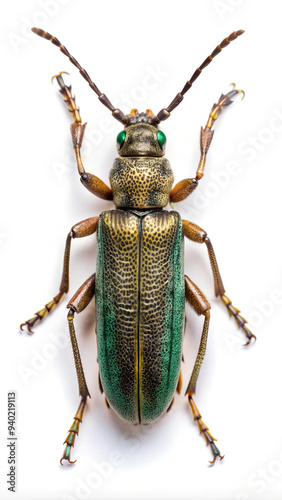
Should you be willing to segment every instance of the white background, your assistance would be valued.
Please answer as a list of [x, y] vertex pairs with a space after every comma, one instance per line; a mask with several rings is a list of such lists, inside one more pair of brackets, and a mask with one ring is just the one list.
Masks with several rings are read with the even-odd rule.
[[[184, 499], [267, 500], [282, 499], [281, 381], [281, 296], [281, 149], [282, 119], [281, 82], [281, 14], [278, 0], [210, 0], [162, 2], [48, 0], [6, 2], [1, 21], [2, 43], [1, 136], [2, 140], [0, 248], [1, 254], [1, 418], [0, 477], [2, 498], [35, 499]], [[70, 72], [67, 83], [71, 82], [84, 121], [88, 122], [82, 155], [87, 170], [99, 176], [106, 182], [116, 152], [115, 139], [122, 127], [101, 104], [78, 72], [57, 48], [28, 31], [32, 25], [43, 27], [61, 40], [115, 105], [128, 112], [125, 100], [130, 98], [130, 108], [159, 110], [168, 105], [194, 71], [221, 40], [235, 30], [246, 29], [245, 34], [225, 49], [203, 73], [162, 128], [167, 136], [167, 156], [175, 173], [175, 180], [194, 176], [199, 158], [199, 130], [206, 122], [211, 106], [233, 81], [247, 93], [244, 101], [238, 100], [219, 118], [207, 162], [205, 175], [194, 195], [176, 206], [183, 218], [193, 221], [207, 230], [215, 249], [227, 294], [247, 318], [258, 340], [255, 345], [243, 349], [244, 338], [220, 302], [214, 299], [212, 278], [206, 248], [186, 242], [185, 271], [203, 290], [212, 304], [210, 332], [206, 359], [199, 378], [195, 401], [226, 459], [209, 468], [211, 454], [192, 419], [189, 405], [184, 395], [198, 347], [203, 321], [188, 308], [183, 370], [184, 386], [170, 413], [151, 426], [141, 429], [128, 425], [107, 409], [98, 388], [93, 303], [76, 321], [79, 343], [91, 396], [72, 456], [78, 459], [74, 466], [59, 465], [64, 440], [79, 402], [76, 378], [66, 320], [67, 297], [58, 309], [36, 329], [34, 336], [19, 332], [18, 325], [32, 315], [57, 293], [61, 274], [65, 237], [73, 224], [113, 206], [95, 197], [82, 187], [75, 167], [69, 130], [70, 119], [51, 76], [62, 70]], [[70, 296], [94, 272], [96, 249], [95, 237], [72, 242]], [[17, 493], [7, 492], [7, 391], [17, 391]]]

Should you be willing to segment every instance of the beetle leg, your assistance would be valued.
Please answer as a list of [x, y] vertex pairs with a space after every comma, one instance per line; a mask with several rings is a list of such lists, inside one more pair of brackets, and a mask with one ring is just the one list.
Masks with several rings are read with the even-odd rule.
[[206, 441], [206, 444], [211, 446], [211, 450], [213, 455], [213, 460], [208, 462], [213, 465], [218, 457], [219, 457], [221, 461], [224, 457], [225, 456], [220, 454], [220, 451], [213, 441], [217, 441], [216, 440], [211, 434], [208, 427], [206, 425], [203, 421], [200, 413], [193, 399], [193, 394], [188, 392], [188, 399], [190, 406], [192, 410], [194, 421], [197, 421], [198, 427], [201, 435], [202, 432], [204, 436]]
[[68, 235], [66, 240], [64, 256], [63, 267], [63, 271], [60, 285], [58, 294], [40, 310], [35, 313], [35, 316], [21, 324], [19, 329], [23, 330], [25, 326], [31, 335], [34, 332], [30, 329], [44, 318], [47, 314], [53, 310], [55, 306], [59, 303], [64, 294], [68, 292], [69, 286], [69, 265], [71, 245], [71, 240], [77, 238], [84, 237], [92, 234], [96, 231], [99, 219], [99, 217], [93, 217], [82, 221], [74, 225]]
[[237, 90], [233, 85], [233, 90], [224, 95], [222, 94], [215, 105], [214, 103], [204, 130], [201, 126], [200, 146], [201, 150], [201, 155], [195, 178], [184, 179], [175, 185], [170, 194], [170, 202], [173, 203], [182, 201], [190, 195], [194, 191], [198, 184], [198, 181], [203, 177], [206, 158], [213, 136], [215, 130], [211, 130], [214, 123], [224, 109], [233, 102], [232, 99], [235, 95], [241, 92], [244, 94], [243, 90]]
[[199, 180], [203, 177], [204, 173], [204, 169], [206, 160], [206, 156], [212, 140], [214, 132], [211, 128], [216, 120], [225, 108], [225, 107], [233, 103], [232, 99], [236, 94], [241, 93], [245, 96], [244, 90], [239, 89], [235, 89], [235, 84], [232, 83], [233, 89], [225, 95], [222, 93], [217, 103], [214, 104], [210, 113], [205, 129], [201, 128], [200, 147], [201, 151], [201, 155], [199, 163], [196, 174], [196, 179]]
[[100, 373], [98, 373], [98, 383], [101, 394], [105, 393], [104, 392], [101, 380]]
[[175, 400], [174, 396], [166, 411], [167, 414], [171, 409], [174, 403], [174, 398]]
[[65, 450], [60, 462], [66, 459], [70, 463], [75, 463], [70, 460], [71, 447], [73, 447], [76, 435], [78, 435], [79, 426], [82, 421], [83, 414], [86, 403], [87, 397], [90, 397], [86, 382], [75, 332], [73, 321], [75, 313], [79, 313], [85, 309], [95, 294], [95, 273], [90, 277], [85, 282], [77, 291], [67, 306], [69, 308], [68, 319], [69, 329], [76, 369], [81, 400], [72, 425], [69, 430], [66, 440], [64, 442], [66, 445]]
[[207, 445], [210, 445], [213, 456], [213, 461], [209, 463], [213, 464], [218, 456], [222, 461], [223, 457], [214, 442], [216, 439], [211, 434], [207, 426], [203, 421], [200, 413], [193, 399], [196, 389], [196, 385], [200, 370], [204, 357], [206, 349], [210, 315], [210, 304], [197, 286], [185, 275], [185, 295], [186, 299], [198, 315], [203, 315], [205, 318], [199, 350], [193, 370], [185, 395], [188, 395], [188, 400], [191, 407], [194, 419], [197, 421], [200, 433], [204, 435]]
[[62, 72], [52, 77], [56, 79], [60, 87], [60, 92], [74, 121], [70, 126], [74, 150], [75, 152], [78, 170], [82, 184], [93, 194], [102, 199], [111, 200], [113, 199], [112, 191], [103, 181], [93, 174], [86, 173], [83, 165], [80, 152], [86, 124], [81, 124], [81, 119], [79, 111], [76, 105], [75, 99], [72, 95], [71, 90], [71, 86], [66, 86], [62, 76]]
[[53, 75], [52, 80], [52, 82], [55, 77], [60, 88], [60, 92], [72, 117], [73, 118], [75, 123], [81, 123], [81, 117], [79, 112], [79, 108], [77, 108], [74, 95], [73, 97], [71, 91], [71, 86], [66, 86], [62, 77], [62, 73], [69, 74], [69, 73], [63, 71], [58, 74], [59, 75]]
[[177, 386], [176, 388], [176, 392], [179, 394], [180, 394], [182, 386], [182, 375], [180, 370]]
[[185, 236], [192, 241], [199, 243], [205, 243], [207, 248], [211, 267], [213, 274], [214, 279], [215, 295], [216, 297], [220, 296], [224, 304], [227, 308], [228, 312], [231, 318], [233, 316], [237, 324], [243, 331], [247, 339], [245, 346], [251, 343], [251, 339], [256, 340], [256, 336], [252, 334], [248, 327], [246, 325], [247, 321], [244, 317], [239, 314], [240, 310], [233, 306], [232, 302], [225, 294], [225, 290], [219, 270], [218, 265], [212, 244], [205, 231], [195, 224], [186, 220], [182, 220], [184, 232]]

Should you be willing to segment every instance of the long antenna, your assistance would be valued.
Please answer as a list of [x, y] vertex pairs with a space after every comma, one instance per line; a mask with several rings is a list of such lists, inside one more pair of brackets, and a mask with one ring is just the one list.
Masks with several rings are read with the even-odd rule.
[[72, 63], [77, 67], [80, 73], [83, 77], [88, 83], [92, 90], [97, 94], [99, 99], [112, 113], [112, 114], [116, 119], [126, 125], [127, 119], [123, 112], [119, 109], [114, 107], [106, 95], [100, 92], [100, 91], [96, 85], [91, 79], [87, 72], [69, 52], [66, 48], [58, 39], [47, 32], [41, 29], [37, 28], [32, 28], [33, 32], [41, 37], [51, 41], [54, 45], [58, 46], [63, 54], [67, 56]]
[[181, 91], [175, 97], [168, 107], [161, 110], [159, 112], [154, 118], [154, 121], [157, 125], [161, 121], [165, 120], [169, 117], [171, 112], [178, 106], [183, 99], [185, 94], [191, 87], [194, 82], [201, 74], [203, 69], [209, 65], [214, 58], [216, 56], [232, 41], [244, 33], [244, 30], [240, 30], [232, 33], [220, 43], [208, 57], [204, 61], [199, 68], [197, 68], [190, 79], [186, 83]]

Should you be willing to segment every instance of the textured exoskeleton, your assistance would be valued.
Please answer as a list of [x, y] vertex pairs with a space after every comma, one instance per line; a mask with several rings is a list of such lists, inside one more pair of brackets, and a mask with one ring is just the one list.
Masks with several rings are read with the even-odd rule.
[[58, 46], [77, 68], [101, 101], [125, 127], [116, 137], [119, 156], [115, 161], [109, 175], [111, 188], [93, 174], [85, 172], [80, 153], [85, 128], [70, 88], [65, 85], [61, 72], [56, 78], [62, 95], [74, 121], [71, 131], [81, 182], [87, 189], [100, 198], [113, 201], [116, 209], [102, 212], [99, 217], [92, 217], [73, 226], [67, 237], [62, 278], [58, 294], [32, 318], [21, 325], [27, 327], [28, 331], [52, 310], [69, 289], [69, 258], [72, 239], [97, 233], [98, 254], [96, 270], [79, 289], [68, 303], [68, 322], [78, 379], [81, 401], [65, 442], [66, 446], [62, 460], [70, 460], [70, 455], [89, 394], [82, 366], [73, 323], [74, 314], [84, 310], [94, 296], [96, 300], [97, 336], [100, 390], [105, 393], [106, 403], [122, 418], [134, 424], [149, 424], [171, 408], [175, 391], [181, 392], [181, 372], [185, 311], [185, 299], [204, 320], [202, 335], [196, 362], [186, 391], [193, 415], [213, 454], [213, 463], [217, 457], [223, 458], [201, 416], [193, 399], [200, 368], [205, 354], [210, 314], [210, 304], [200, 290], [184, 273], [183, 244], [184, 236], [195, 242], [206, 244], [213, 274], [216, 296], [220, 296], [229, 313], [243, 330], [249, 344], [254, 337], [246, 325], [246, 321], [226, 295], [212, 245], [205, 231], [191, 222], [181, 220], [179, 212], [164, 210], [167, 205], [183, 200], [193, 192], [203, 175], [206, 157], [213, 135], [212, 126], [221, 112], [241, 90], [233, 89], [225, 95], [221, 95], [218, 102], [214, 104], [200, 138], [201, 157], [195, 177], [182, 180], [172, 189], [174, 179], [171, 167], [164, 155], [166, 139], [164, 134], [158, 127], [160, 122], [168, 118], [172, 110], [182, 101], [185, 94], [202, 71], [223, 48], [244, 32], [238, 31], [225, 38], [206, 59], [168, 106], [155, 115], [149, 110], [140, 113], [134, 109], [128, 116], [113, 106], [105, 94], [101, 93], [87, 73], [59, 41], [47, 32], [33, 27], [34, 32]]

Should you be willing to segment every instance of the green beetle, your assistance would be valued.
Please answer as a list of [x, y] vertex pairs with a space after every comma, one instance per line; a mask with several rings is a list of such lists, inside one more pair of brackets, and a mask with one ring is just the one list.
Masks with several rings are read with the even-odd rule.
[[55, 77], [74, 122], [70, 127], [81, 182], [87, 189], [100, 198], [113, 201], [117, 209], [103, 212], [99, 217], [92, 217], [73, 226], [67, 237], [62, 278], [58, 294], [30, 319], [20, 325], [29, 331], [55, 307], [69, 288], [69, 264], [71, 240], [97, 233], [98, 253], [96, 273], [89, 277], [68, 303], [68, 321], [77, 374], [81, 400], [72, 425], [65, 441], [66, 447], [61, 461], [68, 460], [71, 464], [70, 456], [89, 394], [78, 348], [73, 321], [74, 314], [82, 312], [95, 295], [96, 303], [99, 380], [101, 392], [105, 394], [106, 402], [120, 417], [134, 424], [150, 424], [171, 408], [175, 392], [181, 389], [181, 368], [185, 314], [185, 298], [198, 315], [203, 315], [204, 323], [198, 355], [186, 392], [194, 418], [211, 449], [214, 463], [217, 457], [223, 458], [199, 412], [193, 398], [200, 369], [205, 353], [210, 315], [210, 304], [200, 290], [184, 273], [183, 244], [184, 236], [195, 242], [206, 244], [214, 278], [215, 295], [220, 296], [228, 311], [242, 329], [249, 344], [255, 338], [225, 292], [212, 245], [205, 231], [191, 222], [181, 220], [179, 212], [163, 210], [166, 206], [183, 200], [193, 192], [203, 175], [206, 157], [213, 135], [212, 126], [221, 112], [241, 90], [233, 89], [225, 95], [221, 95], [217, 103], [213, 105], [205, 128], [201, 130], [201, 155], [195, 178], [183, 179], [172, 188], [174, 178], [169, 162], [164, 156], [166, 137], [158, 126], [183, 99], [184, 95], [202, 71], [225, 46], [242, 34], [242, 30], [233, 33], [222, 41], [206, 59], [168, 106], [155, 115], [149, 110], [139, 113], [135, 108], [128, 116], [113, 106], [105, 94], [101, 93], [89, 76], [58, 39], [41, 29], [33, 28], [33, 32], [57, 45], [77, 68], [101, 101], [125, 127], [117, 136], [118, 156], [110, 172], [110, 187], [93, 174], [85, 172], [80, 154], [85, 127], [81, 122], [81, 118], [70, 88], [66, 86], [61, 73]]
[[[173, 181], [173, 174], [167, 159], [162, 157], [164, 153], [164, 134], [148, 123], [149, 116], [135, 114], [141, 122], [128, 126], [118, 139], [119, 159], [115, 160], [110, 176], [114, 204], [120, 209], [101, 213], [97, 231], [98, 255], [96, 278], [97, 341], [101, 382], [108, 402], [121, 417], [134, 423], [150, 423], [160, 416], [170, 405], [177, 385], [180, 369], [184, 326], [185, 292], [183, 261], [183, 228], [179, 213], [161, 210], [167, 205]], [[142, 183], [137, 182], [141, 177]]]

